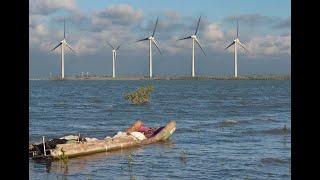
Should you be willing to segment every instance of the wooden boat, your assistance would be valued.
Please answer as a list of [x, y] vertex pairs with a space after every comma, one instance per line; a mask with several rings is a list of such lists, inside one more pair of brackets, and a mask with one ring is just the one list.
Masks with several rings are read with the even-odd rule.
[[[46, 149], [41, 152], [37, 151], [36, 153], [29, 145], [29, 155], [34, 159], [49, 159], [53, 160], [57, 159], [61, 159], [62, 156], [70, 158], [80, 156], [87, 155], [100, 152], [106, 152], [138, 146], [140, 146], [155, 143], [160, 141], [164, 141], [169, 139], [174, 132], [176, 128], [176, 121], [171, 121], [165, 126], [157, 128], [152, 128], [156, 130], [152, 136], [142, 140], [140, 140], [130, 135], [130, 133], [134, 132], [139, 131], [139, 128], [143, 126], [143, 121], [138, 121], [124, 131], [129, 135], [127, 136], [121, 137], [107, 138], [107, 139], [84, 142], [81, 141], [73, 143], [67, 144], [56, 144], [54, 149]], [[37, 147], [42, 144], [38, 144]]]

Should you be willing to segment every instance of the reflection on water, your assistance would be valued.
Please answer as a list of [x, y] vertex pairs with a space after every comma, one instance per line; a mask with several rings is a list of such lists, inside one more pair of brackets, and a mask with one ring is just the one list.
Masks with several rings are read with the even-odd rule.
[[[44, 166], [47, 173], [54, 173], [61, 177], [68, 177], [68, 175], [71, 175], [84, 172], [88, 169], [91, 164], [95, 164], [95, 166], [105, 166], [105, 164], [109, 159], [116, 158], [120, 158], [125, 162], [126, 166], [122, 165], [120, 169], [125, 172], [127, 172], [130, 179], [135, 179], [134, 172], [135, 160], [139, 159], [139, 154], [143, 153], [144, 148], [149, 148], [146, 146], [152, 146], [162, 151], [167, 148], [175, 148], [175, 143], [171, 139], [167, 141], [158, 143], [139, 147], [135, 147], [127, 149], [122, 149], [114, 151], [108, 152], [97, 153], [89, 155], [72, 158], [68, 159], [67, 164], [60, 160], [51, 161], [49, 160], [43, 160], [33, 161], [35, 166]], [[86, 175], [90, 176], [90, 172]]]

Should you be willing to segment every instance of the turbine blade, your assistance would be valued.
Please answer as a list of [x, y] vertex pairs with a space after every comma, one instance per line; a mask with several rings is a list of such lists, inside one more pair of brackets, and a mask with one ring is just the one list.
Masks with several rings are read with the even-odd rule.
[[206, 56], [206, 54], [202, 47], [201, 47], [200, 43], [196, 37], [195, 39], [196, 43], [198, 44], [205, 56]]
[[239, 27], [238, 20], [237, 18], [237, 39], [239, 35], [238, 31]]
[[64, 40], [65, 38], [65, 17], [64, 19]]
[[136, 42], [144, 41], [149, 39], [150, 38], [146, 38], [138, 40]]
[[162, 54], [159, 47], [154, 39], [152, 41], [157, 48], [160, 54], [162, 55]]
[[113, 49], [115, 48], [107, 41], [107, 44]]
[[65, 43], [70, 50], [74, 53], [76, 53], [67, 42]]
[[115, 49], [118, 50], [119, 49], [122, 44], [118, 45], [119, 46]]
[[192, 37], [190, 36], [183, 38], [177, 40], [177, 41], [186, 39], [190, 39]]
[[158, 22], [158, 16], [156, 22], [152, 36], [153, 38], [154, 36]]
[[248, 49], [243, 45], [245, 44], [242, 44], [239, 40], [239, 45], [243, 48], [248, 52]]
[[200, 20], [201, 20], [201, 16], [200, 16], [198, 21], [197, 26], [195, 33], [196, 36], [199, 26]]
[[53, 51], [61, 45], [63, 43], [60, 42], [57, 46], [52, 49], [51, 51]]
[[228, 48], [234, 44], [236, 42], [232, 42], [231, 44], [227, 46], [224, 50], [228, 49]]

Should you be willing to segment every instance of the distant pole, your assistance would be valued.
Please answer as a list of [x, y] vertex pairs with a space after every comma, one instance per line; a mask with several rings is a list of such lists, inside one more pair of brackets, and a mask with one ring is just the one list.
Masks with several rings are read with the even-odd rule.
[[88, 71], [87, 73], [87, 78], [88, 76]]
[[44, 156], [46, 156], [46, 152], [45, 143], [45, 138], [44, 135], [42, 141], [43, 139], [43, 146], [44, 152]]
[[52, 73], [50, 71], [49, 79], [52, 79]]
[[81, 77], [83, 78], [84, 71], [83, 73], [82, 71]]

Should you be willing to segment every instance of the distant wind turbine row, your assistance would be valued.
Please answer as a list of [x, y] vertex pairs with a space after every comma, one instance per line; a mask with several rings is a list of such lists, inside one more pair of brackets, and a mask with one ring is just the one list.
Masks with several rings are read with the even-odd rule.
[[[204, 55], [206, 55], [206, 54], [199, 41], [196, 35], [198, 31], [201, 18], [201, 15], [198, 20], [196, 28], [195, 33], [189, 36], [182, 38], [178, 39], [177, 41], [189, 39], [192, 39], [192, 51], [191, 72], [191, 76], [195, 78], [195, 43], [199, 46]], [[157, 18], [153, 32], [151, 36], [141, 39], [137, 40], [136, 42], [146, 41], [149, 40], [149, 77], [151, 78], [153, 77], [152, 68], [152, 45], [153, 43], [159, 52], [161, 56], [163, 54], [162, 53], [155, 39], [155, 34], [158, 22], [158, 18]], [[237, 31], [236, 37], [231, 44], [226, 47], [225, 50], [226, 50], [233, 45], [234, 45], [234, 77], [238, 77], [237, 66], [237, 45], [239, 45], [243, 48], [248, 52], [247, 48], [240, 42], [239, 37], [239, 24], [237, 19]], [[62, 41], [56, 46], [50, 51], [52, 51], [61, 46], [61, 79], [64, 79], [64, 46], [67, 46], [71, 51], [75, 53], [75, 52], [67, 42], [66, 40], [65, 29], [65, 19], [64, 21], [64, 37]], [[115, 66], [117, 51], [120, 48], [121, 44], [116, 47], [111, 45], [111, 44], [108, 40], [107, 43], [112, 49], [112, 77], [115, 78]]]

